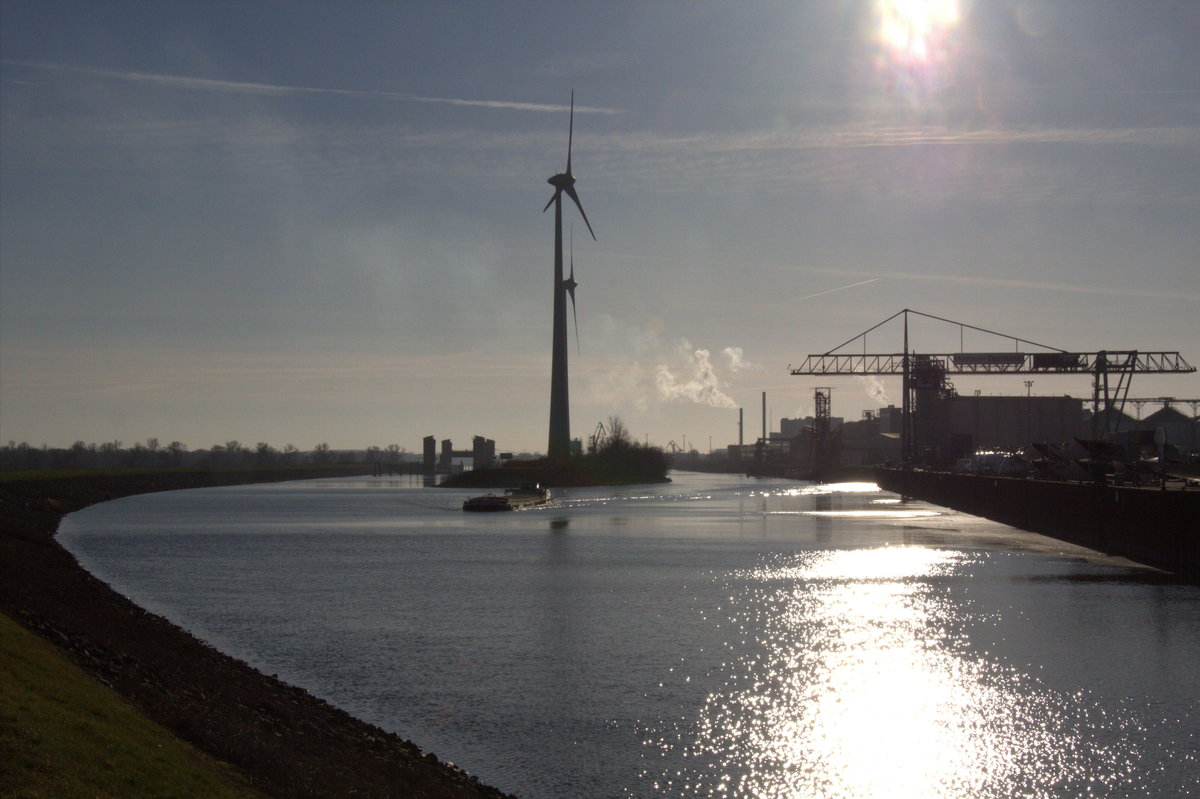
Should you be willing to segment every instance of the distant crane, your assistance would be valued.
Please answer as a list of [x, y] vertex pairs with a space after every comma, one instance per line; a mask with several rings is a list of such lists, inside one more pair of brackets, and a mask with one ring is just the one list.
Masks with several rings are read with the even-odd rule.
[[[918, 449], [918, 433], [914, 411], [919, 410], [923, 400], [956, 395], [948, 374], [1006, 373], [1011, 374], [1086, 373], [1093, 375], [1093, 436], [1115, 429], [1134, 373], [1189, 373], [1197, 371], [1176, 352], [1140, 352], [1135, 350], [1101, 351], [1090, 353], [1071, 352], [968, 324], [908, 309], [904, 309], [823, 354], [807, 356], [799, 367], [788, 369], [792, 375], [897, 375], [902, 377], [903, 406], [902, 410], [901, 451], [903, 463], [909, 465]], [[960, 335], [960, 352], [947, 354], [918, 354], [909, 349], [909, 315], [914, 315], [958, 326]], [[901, 353], [871, 354], [866, 353], [866, 335], [902, 315], [903, 319], [903, 349]], [[962, 352], [963, 332], [966, 328], [1013, 341], [1016, 352]], [[861, 338], [863, 350], [861, 355], [836, 352]], [[1022, 344], [1048, 351], [1029, 353], [1018, 351]], [[1110, 374], [1116, 378], [1115, 387], [1110, 384]]]
[[594, 454], [604, 447], [608, 439], [608, 433], [602, 421], [599, 421], [595, 430], [589, 438], [589, 452]]

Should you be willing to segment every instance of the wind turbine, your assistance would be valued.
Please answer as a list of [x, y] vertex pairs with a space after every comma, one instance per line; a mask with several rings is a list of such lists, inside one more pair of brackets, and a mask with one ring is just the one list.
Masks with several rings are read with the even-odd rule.
[[570, 112], [567, 162], [565, 171], [549, 178], [547, 182], [554, 188], [554, 193], [543, 209], [543, 214], [553, 204], [555, 209], [554, 295], [551, 390], [548, 450], [549, 457], [568, 457], [570, 453], [570, 434], [566, 320], [565, 315], [565, 297], [569, 293], [574, 307], [573, 251], [571, 276], [569, 282], [563, 279], [562, 226], [562, 196], [565, 192], [577, 207], [594, 240], [595, 236], [574, 187], [576, 181], [572, 171], [573, 114], [574, 94], [572, 90]]

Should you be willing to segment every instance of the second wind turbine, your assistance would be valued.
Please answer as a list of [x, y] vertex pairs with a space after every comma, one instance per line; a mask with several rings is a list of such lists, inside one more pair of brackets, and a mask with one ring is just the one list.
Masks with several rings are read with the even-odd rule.
[[543, 210], [543, 214], [553, 203], [555, 211], [554, 289], [552, 363], [548, 455], [553, 458], [567, 458], [571, 452], [567, 350], [567, 330], [565, 312], [566, 294], [570, 293], [573, 308], [575, 283], [573, 271], [570, 280], [563, 280], [562, 196], [565, 192], [576, 205], [594, 240], [595, 236], [574, 187], [576, 180], [572, 173], [571, 158], [574, 94], [572, 90], [569, 124], [568, 151], [565, 171], [549, 178], [547, 182], [556, 189]]

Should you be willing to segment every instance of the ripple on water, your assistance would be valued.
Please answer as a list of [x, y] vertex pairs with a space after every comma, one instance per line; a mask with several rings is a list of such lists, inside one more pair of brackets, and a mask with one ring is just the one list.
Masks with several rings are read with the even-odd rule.
[[947, 585], [971, 555], [913, 546], [813, 552], [778, 558], [770, 565], [730, 577], [735, 601], [731, 616], [738, 634], [728, 641], [722, 686], [709, 694], [697, 718], [647, 736], [644, 778], [667, 795], [738, 797], [1028, 797], [1107, 796], [1132, 782], [1141, 731], [1131, 720], [1109, 712], [1085, 693], [1062, 695], [1039, 685], [1035, 679], [971, 649], [965, 640], [963, 605], [946, 600]]

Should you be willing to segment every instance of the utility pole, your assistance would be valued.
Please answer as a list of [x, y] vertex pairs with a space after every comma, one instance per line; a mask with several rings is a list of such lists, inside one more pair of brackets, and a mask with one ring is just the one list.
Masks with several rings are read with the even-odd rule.
[[767, 414], [766, 393], [764, 390], [762, 393], [762, 439], [765, 443], [767, 439]]
[[1033, 380], [1024, 380], [1024, 384], [1027, 389], [1027, 437], [1032, 443], [1032, 415], [1031, 392], [1031, 388], [1034, 382]]

